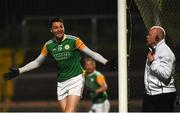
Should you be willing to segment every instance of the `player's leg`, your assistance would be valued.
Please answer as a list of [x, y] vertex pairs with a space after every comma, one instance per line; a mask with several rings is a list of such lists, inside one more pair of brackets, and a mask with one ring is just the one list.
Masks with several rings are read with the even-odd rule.
[[60, 111], [65, 112], [65, 111], [67, 100], [68, 93], [67, 92], [68, 89], [66, 87], [67, 83], [65, 82], [61, 82], [63, 83], [58, 83], [57, 90], [57, 96], [59, 103]]
[[81, 74], [80, 75], [72, 78], [63, 82], [59, 83], [58, 84], [57, 91], [59, 103], [59, 105], [61, 109], [61, 111], [66, 112], [75, 112], [76, 110], [76, 108], [80, 100], [82, 93], [84, 82], [83, 84], [84, 80]]
[[93, 108], [92, 106], [93, 111], [99, 113], [99, 112], [108, 113], [110, 109], [110, 104], [108, 100], [105, 100], [103, 103], [93, 104]]
[[69, 95], [67, 98], [66, 105], [65, 112], [75, 112], [76, 110], [81, 97], [76, 95]]
[[102, 113], [104, 111], [103, 108], [103, 103], [99, 103], [97, 104], [93, 104], [93, 109], [95, 113]]
[[90, 109], [89, 112], [90, 113], [94, 113], [96, 108], [96, 106], [97, 105], [93, 104]]
[[105, 100], [104, 104], [103, 105], [103, 109], [102, 107], [103, 111], [103, 112], [108, 113], [110, 109], [110, 104], [109, 100]]
[[64, 99], [59, 101], [59, 105], [60, 109], [61, 112], [65, 112], [65, 110], [67, 102], [67, 98]]

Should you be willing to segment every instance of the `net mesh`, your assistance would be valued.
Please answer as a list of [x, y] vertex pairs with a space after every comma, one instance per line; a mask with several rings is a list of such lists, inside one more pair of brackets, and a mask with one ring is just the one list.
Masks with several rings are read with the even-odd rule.
[[180, 40], [178, 40], [178, 39], [180, 35], [180, 18], [179, 9], [178, 9], [180, 5], [180, 1], [178, 0], [134, 0], [140, 12], [140, 13], [145, 25], [147, 28], [148, 29], [151, 27], [155, 25], [159, 25], [165, 28], [167, 32], [168, 36], [168, 38], [172, 41], [174, 46], [176, 46], [180, 44]]

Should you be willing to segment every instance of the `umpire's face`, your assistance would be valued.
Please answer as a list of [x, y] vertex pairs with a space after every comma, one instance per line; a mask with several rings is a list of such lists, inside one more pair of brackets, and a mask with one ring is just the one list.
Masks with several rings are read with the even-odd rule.
[[61, 22], [54, 22], [53, 21], [52, 26], [50, 30], [54, 36], [58, 39], [62, 39], [64, 35], [65, 29], [64, 28], [64, 24]]
[[157, 42], [156, 37], [157, 39], [157, 34], [155, 30], [156, 29], [151, 29], [153, 30], [149, 30], [148, 35], [146, 37], [147, 45], [150, 46], [155, 46]]

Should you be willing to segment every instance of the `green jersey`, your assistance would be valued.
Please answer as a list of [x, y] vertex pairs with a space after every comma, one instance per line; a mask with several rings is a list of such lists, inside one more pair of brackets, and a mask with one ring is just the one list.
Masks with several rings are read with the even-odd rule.
[[85, 72], [85, 86], [90, 92], [88, 93], [90, 98], [91, 98], [92, 102], [95, 103], [102, 103], [106, 100], [108, 96], [106, 91], [102, 92], [98, 94], [95, 93], [95, 91], [99, 88], [100, 88], [101, 85], [106, 85], [106, 82], [104, 76], [99, 72], [95, 70], [93, 73], [89, 73]]
[[63, 41], [59, 42], [55, 39], [49, 40], [44, 46], [41, 52], [42, 55], [47, 56], [49, 53], [58, 63], [58, 74], [57, 78], [58, 82], [61, 82], [69, 79], [78, 75], [82, 73], [82, 67], [80, 63], [80, 50], [81, 50], [86, 47], [84, 43], [78, 38], [74, 36], [70, 35], [64, 35]]

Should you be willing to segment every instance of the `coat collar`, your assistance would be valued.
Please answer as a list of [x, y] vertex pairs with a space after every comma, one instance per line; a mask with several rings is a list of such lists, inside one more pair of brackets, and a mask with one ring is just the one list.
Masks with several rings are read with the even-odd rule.
[[156, 48], [163, 44], [165, 44], [165, 39], [163, 39], [159, 42], [158, 43], [155, 47]]
[[163, 39], [155, 46], [158, 47], [162, 44], [165, 43], [165, 40]]

